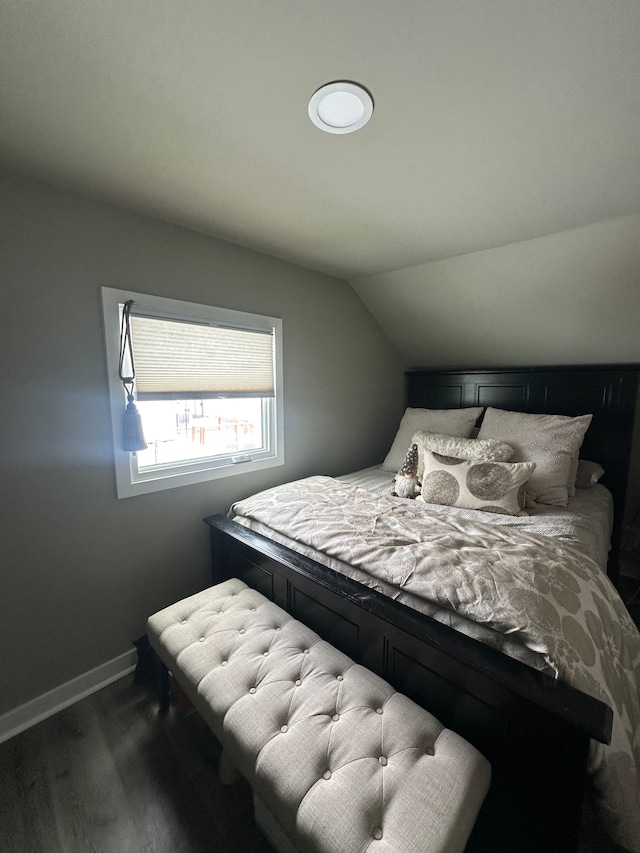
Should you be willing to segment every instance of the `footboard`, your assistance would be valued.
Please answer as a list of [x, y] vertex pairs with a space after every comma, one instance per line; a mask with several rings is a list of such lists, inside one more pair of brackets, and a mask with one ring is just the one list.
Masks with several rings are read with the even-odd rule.
[[255, 588], [342, 651], [375, 672], [475, 745], [491, 761], [493, 773], [492, 787], [467, 850], [492, 852], [576, 851], [586, 772], [588, 746], [592, 738], [608, 744], [611, 735], [612, 711], [607, 705], [385, 596], [219, 515], [204, 519], [210, 527], [214, 584], [234, 576]]

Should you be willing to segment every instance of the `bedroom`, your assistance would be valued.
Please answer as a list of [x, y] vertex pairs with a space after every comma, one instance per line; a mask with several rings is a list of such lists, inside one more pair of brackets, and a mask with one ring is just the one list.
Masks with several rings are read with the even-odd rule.
[[[145, 616], [207, 584], [209, 576], [207, 534], [201, 519], [274, 482], [320, 472], [335, 475], [374, 463], [386, 454], [404, 407], [403, 371], [414, 365], [498, 366], [637, 362], [640, 299], [639, 72], [636, 45], [640, 24], [637, 3], [583, 4], [535, 4], [520, 18], [501, 3], [483, 3], [483, 15], [463, 3], [455, 14], [444, 4], [408, 3], [405, 21], [397, 21], [388, 3], [364, 4], [326, 4], [286, 18], [295, 3], [273, 3], [266, 22], [263, 3], [218, 4], [205, 44], [197, 40], [199, 81], [181, 80], [178, 55], [167, 54], [172, 34], [189, 25], [169, 2], [151, 22], [144, 4], [128, 4], [126, 31], [120, 4], [107, 4], [84, 17], [70, 3], [3, 4], [2, 241], [6, 301], [3, 316], [3, 624], [3, 684], [0, 712], [9, 730], [132, 664], [131, 639], [143, 633]], [[99, 294], [100, 286], [120, 287], [283, 317], [285, 331], [286, 465], [281, 469], [117, 502], [114, 489]], [[323, 134], [307, 121], [307, 101], [315, 88], [338, 75], [354, 76], [371, 87], [377, 104], [370, 126], [344, 139]], [[407, 114], [412, 98], [391, 72], [405, 53], [412, 84], [431, 96], [418, 117]], [[330, 11], [339, 11], [343, 41], [311, 60]], [[405, 139], [411, 167], [429, 161], [421, 182], [393, 172]], [[250, 118], [222, 97], [234, 75], [256, 115]], [[494, 97], [462, 100], [455, 68]], [[468, 65], [450, 42], [459, 26], [476, 51]], [[276, 32], [290, 40], [291, 65], [272, 62]], [[419, 74], [425, 53], [416, 20], [434, 56], [426, 82]], [[636, 463], [629, 502], [632, 514], [640, 505], [640, 485]], [[204, 99], [222, 111], [201, 122]], [[263, 76], [268, 71], [271, 96], [264, 104]], [[274, 99], [277, 84], [293, 87]], [[336, 175], [351, 195], [335, 188]]]

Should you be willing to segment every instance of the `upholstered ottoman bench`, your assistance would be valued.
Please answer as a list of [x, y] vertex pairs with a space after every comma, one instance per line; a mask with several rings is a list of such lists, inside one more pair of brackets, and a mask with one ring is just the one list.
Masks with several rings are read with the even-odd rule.
[[484, 757], [472, 746], [379, 677], [354, 662], [259, 593], [234, 578], [185, 599], [151, 616], [147, 624], [151, 645], [222, 744], [226, 775], [231, 761], [250, 783], [255, 793], [256, 818], [278, 850], [311, 853], [455, 853], [463, 850], [490, 784], [490, 766]]

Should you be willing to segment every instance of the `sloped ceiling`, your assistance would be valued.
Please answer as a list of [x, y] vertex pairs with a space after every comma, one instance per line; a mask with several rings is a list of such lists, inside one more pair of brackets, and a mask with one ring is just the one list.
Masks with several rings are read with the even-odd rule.
[[[541, 236], [640, 211], [640, 2], [633, 0], [258, 0], [0, 0], [0, 165], [344, 278], [375, 274]], [[316, 87], [336, 79], [357, 79], [373, 92], [376, 108], [370, 124], [355, 134], [336, 136], [320, 132], [307, 118], [307, 103]]]

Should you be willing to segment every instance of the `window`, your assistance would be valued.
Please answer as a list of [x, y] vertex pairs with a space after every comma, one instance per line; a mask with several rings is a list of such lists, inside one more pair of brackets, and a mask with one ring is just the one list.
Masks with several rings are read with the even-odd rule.
[[[276, 466], [284, 463], [282, 413], [282, 320], [273, 318], [104, 287], [102, 297], [118, 497], [126, 497]], [[119, 374], [120, 330], [124, 305], [132, 299], [130, 322], [135, 370], [135, 403], [141, 418], [147, 448], [136, 452], [123, 451], [123, 418], [127, 400]]]

